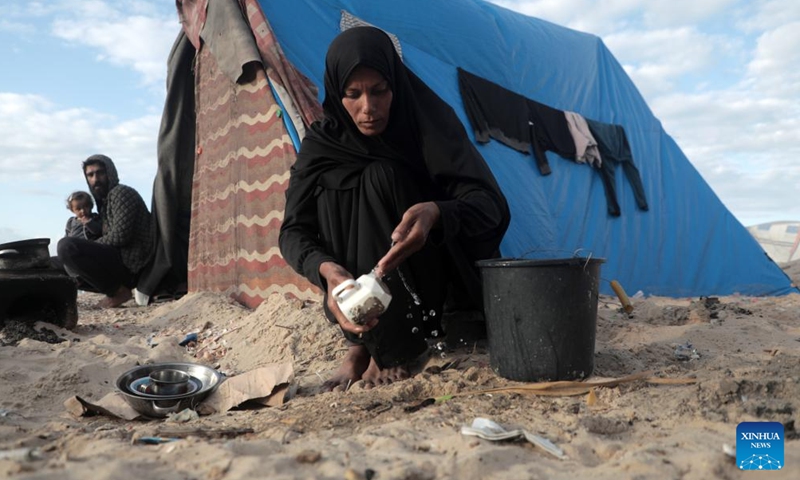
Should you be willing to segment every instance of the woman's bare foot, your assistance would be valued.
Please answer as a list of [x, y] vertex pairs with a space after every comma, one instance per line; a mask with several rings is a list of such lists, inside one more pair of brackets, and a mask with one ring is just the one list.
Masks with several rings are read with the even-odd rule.
[[370, 356], [366, 348], [361, 345], [351, 345], [345, 358], [342, 364], [330, 379], [324, 382], [321, 389], [326, 392], [333, 391], [337, 386], [342, 386], [346, 389], [353, 383], [361, 379], [370, 364]]
[[370, 358], [369, 365], [362, 377], [364, 381], [364, 388], [369, 389], [376, 386], [387, 385], [410, 377], [410, 373], [406, 366], [400, 366], [382, 369], [380, 369], [372, 358]]
[[98, 308], [114, 308], [118, 307], [132, 298], [132, 290], [124, 286], [121, 286], [113, 296], [107, 296], [97, 303]]
[[407, 364], [391, 368], [379, 369], [373, 358], [370, 358], [370, 362], [368, 367], [362, 376], [364, 383], [364, 388], [369, 389], [381, 385], [387, 385], [399, 381], [407, 379], [421, 371], [430, 358], [430, 354], [426, 351], [421, 355]]

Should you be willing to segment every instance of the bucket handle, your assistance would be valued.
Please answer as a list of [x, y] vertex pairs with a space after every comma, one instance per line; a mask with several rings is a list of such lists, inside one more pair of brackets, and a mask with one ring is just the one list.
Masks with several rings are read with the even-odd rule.
[[[589, 263], [593, 256], [593, 252], [589, 251], [587, 257], [583, 257], [578, 254], [586, 249], [579, 248], [571, 252], [573, 258], [585, 258], [586, 260], [583, 266], [584, 272]], [[542, 249], [534, 248], [524, 252], [524, 253], [520, 255], [520, 258], [524, 258], [525, 256], [535, 252], [569, 252], [568, 250], [558, 249]]]

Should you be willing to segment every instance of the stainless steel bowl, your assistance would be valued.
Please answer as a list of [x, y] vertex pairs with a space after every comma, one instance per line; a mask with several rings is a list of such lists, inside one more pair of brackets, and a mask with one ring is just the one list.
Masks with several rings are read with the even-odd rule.
[[[140, 414], [154, 418], [162, 418], [171, 413], [178, 412], [186, 408], [194, 409], [198, 405], [212, 392], [218, 387], [225, 378], [222, 374], [212, 368], [204, 365], [189, 363], [162, 363], [139, 366], [126, 372], [119, 377], [115, 384], [117, 389], [129, 405]], [[166, 369], [183, 371], [199, 381], [201, 385], [198, 390], [186, 394], [176, 395], [163, 395], [156, 398], [152, 395], [141, 395], [131, 388], [131, 384], [144, 377], [148, 377], [151, 373]]]

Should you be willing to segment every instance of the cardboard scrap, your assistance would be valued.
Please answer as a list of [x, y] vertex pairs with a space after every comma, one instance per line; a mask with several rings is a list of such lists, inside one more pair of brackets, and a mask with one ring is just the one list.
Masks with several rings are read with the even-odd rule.
[[111, 392], [95, 403], [89, 402], [77, 395], [66, 400], [64, 404], [68, 412], [77, 417], [85, 417], [97, 415], [101, 415], [120, 418], [126, 420], [136, 420], [144, 417], [129, 405], [118, 392]]
[[229, 378], [218, 387], [202, 404], [204, 408], [209, 408], [216, 412], [225, 412], [248, 401], [255, 401], [266, 406], [277, 406], [282, 405], [289, 385], [294, 379], [293, 365], [287, 363], [282, 364], [273, 364]]
[[[197, 411], [206, 414], [227, 411], [248, 401], [254, 401], [265, 406], [278, 406], [283, 404], [290, 385], [294, 378], [293, 366], [287, 363], [269, 365], [225, 379], [205, 400], [198, 405]], [[67, 411], [76, 417], [83, 417], [102, 415], [129, 420], [144, 419], [145, 417], [130, 406], [119, 392], [113, 391], [96, 402], [90, 402], [76, 395], [66, 400], [64, 404]]]

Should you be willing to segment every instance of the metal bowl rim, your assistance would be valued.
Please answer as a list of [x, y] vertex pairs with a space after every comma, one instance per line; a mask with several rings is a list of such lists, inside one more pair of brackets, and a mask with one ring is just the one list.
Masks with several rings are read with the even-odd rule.
[[[189, 382], [196, 386], [196, 388], [185, 393], [177, 395], [162, 395], [150, 394], [145, 392], [141, 392], [131, 388], [130, 386], [144, 379], [146, 377], [140, 377], [136, 379], [131, 379], [127, 386], [128, 394], [145, 399], [156, 400], [172, 400], [192, 397], [201, 391], [203, 387], [203, 382], [192, 375]], [[196, 383], [192, 381], [196, 379]]]
[[[127, 371], [118, 377], [115, 383], [117, 390], [125, 396], [143, 400], [180, 400], [208, 394], [220, 385], [225, 378], [225, 376], [216, 370], [206, 365], [184, 362], [170, 362], [164, 363], [141, 365]], [[156, 369], [171, 369], [169, 368], [188, 372], [193, 368], [198, 368], [209, 373], [213, 381], [207, 382], [202, 378], [196, 377], [201, 383], [201, 388], [189, 394], [185, 394], [153, 397], [140, 395], [130, 389], [130, 383], [146, 376]]]

